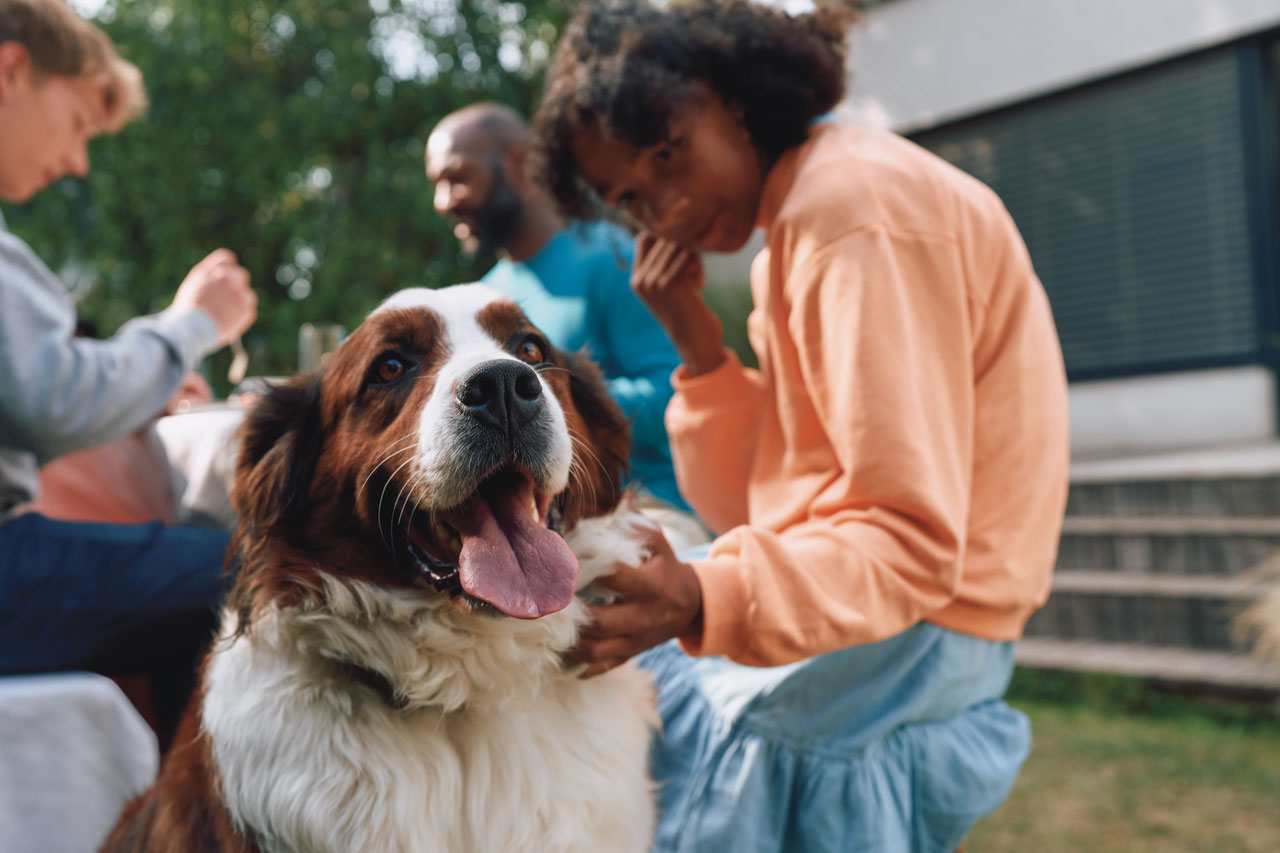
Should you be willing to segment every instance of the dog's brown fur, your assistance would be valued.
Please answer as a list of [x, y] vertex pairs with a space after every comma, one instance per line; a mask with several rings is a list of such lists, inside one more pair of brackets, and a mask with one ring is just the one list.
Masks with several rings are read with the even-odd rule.
[[[422, 585], [422, 578], [397, 571], [389, 558], [377, 516], [382, 507], [367, 494], [400, 488], [390, 466], [379, 466], [403, 436], [410, 433], [434, 382], [433, 361], [442, 337], [422, 312], [388, 311], [371, 316], [316, 375], [301, 377], [268, 393], [246, 417], [233, 497], [240, 517], [228, 555], [228, 573], [235, 579], [227, 601], [242, 633], [264, 609], [318, 605], [325, 592], [315, 567], [323, 566], [326, 573], [392, 587]], [[208, 851], [257, 852], [258, 846], [235, 827], [220, 800], [217, 765], [201, 728], [202, 685], [194, 695], [153, 788], [127, 806], [102, 850], [165, 853]], [[552, 369], [540, 372], [560, 403], [573, 440], [590, 463], [575, 467], [560, 503], [565, 522], [606, 514], [617, 506], [629, 441], [626, 423], [592, 363], [583, 356], [547, 350]], [[389, 393], [367, 393], [367, 372], [392, 343], [418, 358], [420, 375]], [[477, 319], [500, 342], [536, 331], [514, 304], [504, 301], [488, 306]]]

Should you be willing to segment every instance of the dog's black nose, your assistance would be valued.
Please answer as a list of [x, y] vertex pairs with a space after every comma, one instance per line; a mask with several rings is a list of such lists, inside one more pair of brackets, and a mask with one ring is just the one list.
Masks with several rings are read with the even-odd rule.
[[539, 412], [543, 405], [542, 387], [537, 375], [531, 367], [515, 360], [497, 359], [480, 364], [458, 384], [457, 399], [470, 414], [482, 423], [510, 433], [529, 423]]

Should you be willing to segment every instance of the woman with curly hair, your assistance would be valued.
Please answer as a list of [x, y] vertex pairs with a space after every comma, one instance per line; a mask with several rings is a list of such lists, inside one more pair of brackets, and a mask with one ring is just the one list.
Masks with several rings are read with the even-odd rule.
[[[1005, 797], [1030, 746], [1028, 721], [1001, 701], [1013, 664], [1013, 642], [1047, 595], [1067, 491], [1066, 375], [1046, 296], [1010, 216], [990, 189], [902, 138], [829, 120], [844, 90], [847, 8], [793, 16], [738, 0], [697, 0], [659, 10], [636, 0], [604, 0], [577, 13], [558, 46], [534, 129], [540, 176], [566, 211], [580, 215], [602, 205], [619, 213], [639, 231], [632, 285], [664, 326], [682, 357], [666, 417], [681, 491], [719, 535], [707, 552], [677, 556], [658, 540], [646, 565], [610, 576], [619, 599], [595, 608], [596, 621], [574, 654], [590, 677], [637, 655], [657, 679], [664, 732], [653, 753], [663, 812], [656, 846], [663, 850], [949, 850]], [[721, 324], [702, 299], [703, 272], [697, 251], [734, 252], [758, 229], [766, 244], [752, 265], [750, 337], [761, 367], [747, 370], [723, 344]]]

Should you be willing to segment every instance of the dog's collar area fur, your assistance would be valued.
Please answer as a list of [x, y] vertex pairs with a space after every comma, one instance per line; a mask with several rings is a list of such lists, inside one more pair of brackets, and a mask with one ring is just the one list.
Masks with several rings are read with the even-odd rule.
[[345, 682], [357, 684], [367, 688], [376, 694], [382, 702], [395, 711], [405, 711], [409, 706], [408, 698], [396, 690], [390, 680], [382, 673], [351, 661], [331, 661], [335, 679]]

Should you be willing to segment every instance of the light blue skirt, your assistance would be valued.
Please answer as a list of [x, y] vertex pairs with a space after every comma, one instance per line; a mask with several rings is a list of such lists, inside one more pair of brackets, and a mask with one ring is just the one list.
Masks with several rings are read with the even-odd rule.
[[645, 652], [636, 660], [655, 674], [664, 729], [654, 740], [652, 759], [661, 810], [654, 850], [687, 853], [810, 851], [954, 851], [977, 820], [1003, 802], [1030, 748], [1029, 720], [1000, 700], [1013, 668], [1013, 644], [977, 639], [922, 622], [894, 638], [775, 668], [749, 668], [718, 658], [689, 658], [674, 641]]

